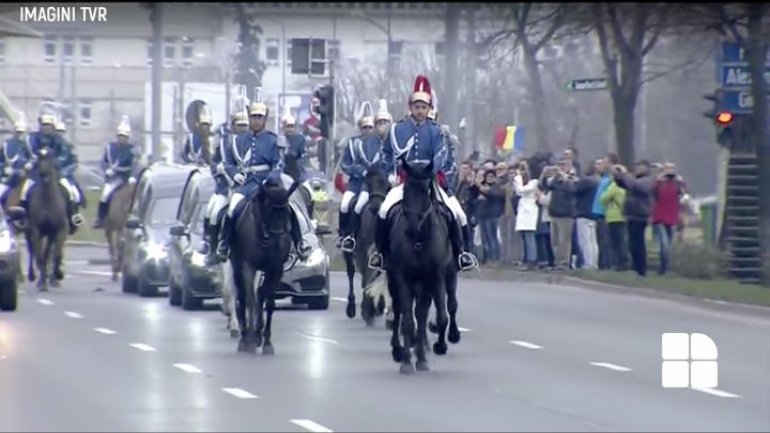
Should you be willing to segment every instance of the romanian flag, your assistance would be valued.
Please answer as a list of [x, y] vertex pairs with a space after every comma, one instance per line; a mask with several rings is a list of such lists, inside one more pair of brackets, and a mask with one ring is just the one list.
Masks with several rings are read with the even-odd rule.
[[516, 126], [508, 126], [506, 127], [498, 127], [496, 130], [494, 135], [495, 139], [495, 148], [501, 151], [509, 152], [513, 150], [519, 151], [523, 151], [523, 146], [525, 138], [525, 128]]

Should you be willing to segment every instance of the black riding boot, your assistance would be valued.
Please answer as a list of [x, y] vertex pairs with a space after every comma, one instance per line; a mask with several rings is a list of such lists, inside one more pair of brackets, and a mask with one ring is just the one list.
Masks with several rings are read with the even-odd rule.
[[[463, 230], [458, 221], [453, 219], [450, 225], [450, 239], [453, 251], [458, 261], [458, 268], [463, 271], [469, 270], [477, 266], [478, 264], [476, 257], [470, 252], [469, 243], [470, 237], [467, 232], [469, 230]], [[466, 232], [464, 236], [464, 231]]]
[[384, 270], [386, 262], [386, 258], [388, 255], [388, 230], [387, 221], [378, 217], [375, 226], [375, 246], [377, 251], [373, 252], [369, 259], [368, 266], [373, 269], [380, 270]]
[[312, 250], [312, 246], [302, 237], [301, 228], [297, 219], [297, 215], [292, 212], [291, 215], [291, 232], [292, 240], [294, 244], [295, 248], [300, 259], [304, 261], [308, 258]]
[[223, 221], [220, 233], [219, 234], [219, 241], [218, 241], [216, 253], [220, 261], [223, 262], [227, 261], [229, 253], [229, 246], [232, 233], [232, 219], [229, 215], [225, 215]]
[[336, 241], [336, 247], [341, 249], [343, 239], [347, 236], [348, 231], [349, 213], [344, 213], [340, 210], [338, 221], [338, 237]]
[[347, 223], [346, 236], [342, 239], [341, 246], [342, 251], [349, 253], [351, 253], [355, 250], [356, 242], [355, 237], [357, 233], [360, 217], [352, 210], [347, 216]]
[[200, 247], [198, 251], [200, 254], [209, 255], [211, 251], [215, 248], [215, 244], [212, 244], [210, 219], [206, 216], [203, 220], [203, 238]]
[[69, 235], [73, 235], [77, 232], [78, 225], [76, 222], [74, 217], [77, 213], [77, 209], [78, 205], [70, 200], [68, 200], [67, 205], [67, 211], [69, 226]]

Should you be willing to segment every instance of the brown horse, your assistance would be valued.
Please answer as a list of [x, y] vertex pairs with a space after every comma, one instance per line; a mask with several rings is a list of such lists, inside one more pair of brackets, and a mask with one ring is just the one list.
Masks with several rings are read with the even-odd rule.
[[107, 241], [110, 256], [112, 272], [112, 281], [118, 281], [118, 275], [122, 270], [123, 262], [121, 242], [121, 235], [127, 220], [136, 184], [124, 183], [114, 191], [110, 203], [104, 223], [105, 234]]

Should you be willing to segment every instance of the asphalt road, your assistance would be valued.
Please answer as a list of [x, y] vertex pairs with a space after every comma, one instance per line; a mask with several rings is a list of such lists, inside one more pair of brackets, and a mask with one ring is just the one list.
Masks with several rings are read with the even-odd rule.
[[[389, 336], [380, 319], [375, 328], [366, 328], [359, 316], [351, 321], [344, 315], [345, 277], [333, 273], [333, 300], [329, 311], [313, 311], [288, 306], [274, 315], [274, 357], [236, 353], [236, 340], [230, 338], [215, 300], [207, 311], [187, 312], [169, 306], [165, 298], [144, 299], [120, 293], [119, 284], [110, 282], [106, 266], [88, 265], [88, 258], [104, 258], [102, 249], [69, 248], [65, 286], [41, 295], [28, 283], [17, 313], [0, 313], [0, 431], [14, 431], [518, 431], [770, 431], [770, 316], [715, 310], [693, 304], [546, 284], [461, 281], [459, 320], [465, 331], [459, 345], [451, 345], [446, 357], [429, 356], [431, 371], [403, 377], [389, 357]], [[661, 334], [665, 332], [702, 332], [712, 337], [719, 349], [719, 387], [714, 392], [661, 388]]]

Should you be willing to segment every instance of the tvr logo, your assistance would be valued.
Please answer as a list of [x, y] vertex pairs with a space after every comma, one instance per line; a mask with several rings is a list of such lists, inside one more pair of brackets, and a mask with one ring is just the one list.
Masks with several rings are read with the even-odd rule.
[[663, 333], [662, 338], [662, 372], [661, 383], [663, 388], [690, 388], [703, 389], [716, 388], [718, 384], [718, 353], [717, 346], [709, 336], [701, 333]]

